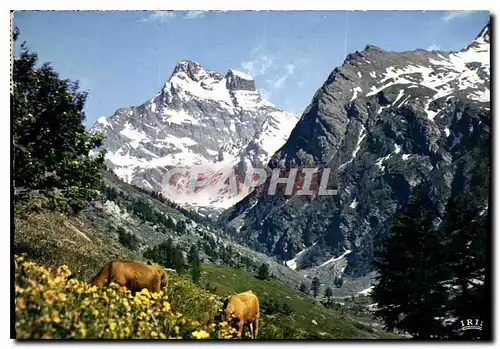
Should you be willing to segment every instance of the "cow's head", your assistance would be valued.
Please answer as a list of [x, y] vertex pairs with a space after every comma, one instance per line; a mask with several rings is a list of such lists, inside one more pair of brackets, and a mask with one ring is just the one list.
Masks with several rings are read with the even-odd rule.
[[160, 288], [163, 288], [167, 286], [168, 282], [168, 276], [164, 269], [160, 270], [161, 275], [160, 284]]
[[168, 276], [166, 272], [163, 267], [159, 266], [156, 266], [151, 263], [152, 262], [148, 260], [147, 263], [147, 265], [151, 266], [157, 270], [160, 276], [160, 288], [162, 289], [166, 287], [168, 283]]
[[235, 305], [230, 302], [231, 296], [229, 296], [225, 301], [221, 310], [220, 313], [222, 319], [230, 324], [231, 324], [238, 320], [235, 316], [235, 311], [234, 306]]

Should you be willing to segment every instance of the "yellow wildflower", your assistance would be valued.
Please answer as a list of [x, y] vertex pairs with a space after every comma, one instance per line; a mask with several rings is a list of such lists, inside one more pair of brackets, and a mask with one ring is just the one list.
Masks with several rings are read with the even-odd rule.
[[16, 300], [16, 306], [20, 309], [25, 309], [25, 303], [24, 298], [20, 297], [17, 299]]
[[205, 339], [210, 337], [209, 333], [203, 330], [199, 330], [201, 331], [196, 331], [192, 332], [192, 336], [195, 338], [200, 339]]
[[163, 302], [163, 307], [162, 311], [165, 312], [169, 312], [171, 309], [171, 307], [169, 303], [167, 302]]
[[52, 317], [52, 321], [56, 323], [60, 323], [61, 321], [60, 316], [59, 318], [59, 313], [55, 310], [53, 310], [51, 315]]
[[128, 336], [129, 336], [131, 331], [129, 327], [128, 326], [124, 328], [125, 335]]

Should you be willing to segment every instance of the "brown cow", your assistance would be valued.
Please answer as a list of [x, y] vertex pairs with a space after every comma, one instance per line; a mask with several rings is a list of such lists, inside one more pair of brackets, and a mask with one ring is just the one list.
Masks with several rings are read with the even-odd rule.
[[256, 340], [259, 329], [260, 315], [258, 298], [250, 289], [248, 291], [234, 295], [229, 296], [225, 301], [223, 307], [222, 312], [226, 321], [231, 324], [236, 324], [238, 328], [238, 333], [237, 337], [241, 338], [243, 331], [244, 324], [249, 324], [251, 336]]
[[133, 293], [140, 291], [145, 288], [152, 292], [156, 292], [165, 287], [168, 281], [168, 277], [166, 273], [162, 268], [153, 266], [150, 262], [144, 263], [135, 261], [121, 260], [111, 260], [104, 265], [97, 275], [90, 280], [90, 284], [100, 286], [102, 286], [113, 282], [125, 287]]

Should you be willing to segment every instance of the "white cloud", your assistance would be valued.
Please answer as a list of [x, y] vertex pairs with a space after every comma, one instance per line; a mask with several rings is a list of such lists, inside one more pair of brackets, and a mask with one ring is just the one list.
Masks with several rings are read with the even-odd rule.
[[291, 75], [295, 74], [296, 65], [292, 63], [285, 63], [281, 57], [265, 52], [265, 41], [263, 41], [250, 52], [249, 58], [241, 63], [240, 71], [241, 70], [255, 78], [260, 76], [263, 78], [256, 81], [265, 81], [264, 86], [260, 85], [259, 88], [263, 97], [269, 100], [275, 90], [282, 88]]
[[267, 80], [268, 83], [272, 85], [275, 89], [281, 88], [282, 85], [287, 78], [287, 75], [282, 75], [284, 76], [279, 77], [275, 80]]
[[190, 19], [201, 18], [205, 16], [205, 12], [207, 11], [198, 11], [192, 10], [194, 11], [189, 11], [181, 18], [184, 19]]
[[429, 51], [437, 50], [441, 50], [441, 47], [439, 45], [433, 44], [431, 45], [426, 49]]
[[265, 75], [267, 71], [271, 66], [275, 58], [264, 54], [262, 54], [250, 60], [242, 62], [241, 66], [243, 70], [249, 74], [254, 77]]
[[172, 11], [154, 11], [151, 13], [146, 17], [137, 20], [137, 22], [166, 22], [172, 20], [176, 18], [176, 14]]
[[271, 79], [266, 81], [273, 86], [273, 88], [277, 89], [281, 88], [283, 84], [288, 78], [290, 76], [294, 73], [295, 68], [294, 64], [289, 63], [285, 65], [285, 70], [286, 70], [284, 74], [275, 78], [274, 80]]
[[447, 11], [446, 14], [441, 18], [446, 22], [448, 22], [455, 19], [459, 18], [466, 17], [476, 12], [478, 12], [474, 10], [456, 10], [452, 11]]
[[249, 59], [241, 63], [241, 69], [245, 72], [254, 77], [263, 76], [268, 74], [268, 70], [273, 67], [276, 57], [267, 53], [265, 47], [265, 39], [251, 50]]

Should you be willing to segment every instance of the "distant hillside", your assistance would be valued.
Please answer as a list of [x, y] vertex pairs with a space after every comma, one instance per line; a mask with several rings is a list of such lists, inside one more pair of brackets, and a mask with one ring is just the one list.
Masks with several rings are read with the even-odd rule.
[[[210, 219], [188, 210], [156, 194], [124, 182], [111, 172], [105, 172], [99, 200], [95, 201], [80, 214], [81, 219], [96, 229], [102, 231], [104, 235], [115, 241], [125, 240], [131, 242], [127, 246], [140, 256], [146, 250], [170, 239], [176, 244], [180, 246], [186, 256], [191, 246], [196, 246], [205, 263], [222, 264], [234, 267], [239, 264], [244, 264], [246, 269], [253, 272], [263, 263], [268, 264], [271, 273], [279, 280], [294, 287], [298, 288], [302, 282], [310, 284], [312, 279], [304, 276], [288, 267], [281, 261], [234, 242], [235, 236]], [[339, 296], [344, 296], [356, 293], [368, 287], [371, 279], [354, 280], [346, 279], [341, 289], [335, 288], [334, 292]], [[322, 280], [327, 281], [329, 276], [325, 274]]]

